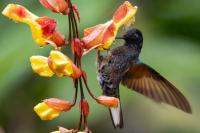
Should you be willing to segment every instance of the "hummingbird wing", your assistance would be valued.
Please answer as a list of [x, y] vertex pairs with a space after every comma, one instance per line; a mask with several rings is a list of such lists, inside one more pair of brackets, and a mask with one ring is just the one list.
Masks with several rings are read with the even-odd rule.
[[123, 77], [122, 81], [121, 83], [131, 89], [152, 99], [158, 102], [161, 102], [169, 104], [188, 113], [192, 113], [192, 111], [189, 103], [182, 93], [172, 84], [166, 79], [152, 68], [150, 66], [141, 63], [139, 64], [132, 65]]

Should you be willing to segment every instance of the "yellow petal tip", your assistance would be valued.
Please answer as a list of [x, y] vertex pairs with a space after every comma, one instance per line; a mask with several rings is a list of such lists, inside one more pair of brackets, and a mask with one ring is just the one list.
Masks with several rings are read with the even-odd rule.
[[42, 120], [51, 120], [59, 116], [60, 112], [54, 109], [49, 107], [47, 104], [43, 103], [41, 103], [37, 104], [34, 108], [34, 110], [41, 119]]

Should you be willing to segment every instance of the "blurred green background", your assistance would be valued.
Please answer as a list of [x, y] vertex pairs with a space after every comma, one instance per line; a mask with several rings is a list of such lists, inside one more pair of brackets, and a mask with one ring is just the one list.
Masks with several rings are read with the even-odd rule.
[[[157, 104], [146, 98], [121, 86], [121, 92], [125, 123], [125, 128], [122, 130], [114, 130], [111, 122], [107, 108], [97, 104], [87, 95], [91, 105], [91, 112], [89, 118], [89, 125], [94, 133], [187, 133], [200, 133], [200, 106], [199, 102], [200, 90], [200, 20], [200, 0], [170, 0], [166, 1], [156, 0], [132, 0], [139, 8], [136, 18], [136, 22], [133, 26], [138, 28], [143, 32], [144, 38], [144, 45], [141, 56], [142, 60], [152, 66], [173, 83], [181, 90], [191, 103], [193, 110], [193, 114], [189, 115], [183, 112], [165, 104]], [[58, 125], [68, 128], [76, 128], [78, 123], [79, 117], [78, 106], [71, 111], [61, 115], [60, 117], [52, 121], [41, 121], [32, 110], [33, 106], [37, 104], [40, 100], [51, 97], [56, 97], [70, 100], [73, 96], [74, 90], [72, 85], [72, 81], [68, 78], [42, 78], [32, 72], [29, 61], [29, 57], [33, 55], [43, 55], [47, 56], [52, 47], [39, 48], [32, 40], [29, 28], [23, 24], [17, 24], [0, 15], [0, 44], [1, 48], [0, 55], [0, 133], [47, 133], [56, 130]], [[101, 23], [103, 23], [110, 19], [113, 13], [124, 0], [72, 0], [79, 8], [81, 17], [80, 32], [85, 28]], [[55, 14], [43, 8], [37, 0], [0, 0], [0, 11], [9, 3], [17, 3], [25, 6], [31, 11], [40, 16], [50, 16], [54, 18], [58, 21], [58, 29], [67, 35], [67, 18], [61, 15]], [[94, 51], [83, 57], [83, 64], [84, 68], [88, 74], [88, 79], [89, 85], [96, 96], [100, 95], [101, 91], [96, 78], [95, 55]], [[123, 42], [115, 42], [114, 45], [115, 46]], [[123, 33], [122, 29], [119, 34]]]

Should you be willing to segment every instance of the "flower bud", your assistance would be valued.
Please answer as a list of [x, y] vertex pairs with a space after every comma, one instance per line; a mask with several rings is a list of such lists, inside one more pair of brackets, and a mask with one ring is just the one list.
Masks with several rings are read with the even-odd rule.
[[46, 77], [52, 77], [54, 75], [53, 71], [49, 68], [48, 63], [48, 58], [43, 56], [32, 56], [30, 59], [31, 64], [33, 71], [41, 76]]
[[86, 99], [82, 99], [80, 102], [79, 107], [80, 111], [82, 111], [83, 115], [87, 117], [89, 113], [89, 105]]
[[103, 96], [99, 96], [101, 97], [98, 97], [96, 101], [100, 104], [101, 104], [107, 107], [117, 107], [119, 103], [119, 99], [115, 97]]
[[71, 103], [69, 101], [57, 99], [58, 98], [51, 98], [43, 100], [44, 104], [45, 103], [50, 107], [59, 111], [64, 112], [62, 111], [67, 111], [71, 109]]
[[80, 58], [82, 56], [83, 52], [82, 42], [77, 38], [75, 38], [72, 42], [72, 52], [73, 54], [76, 53]]
[[53, 12], [65, 14], [68, 14], [69, 10], [69, 7], [67, 2], [69, 1], [67, 0], [39, 0], [40, 3], [46, 8], [52, 11]]

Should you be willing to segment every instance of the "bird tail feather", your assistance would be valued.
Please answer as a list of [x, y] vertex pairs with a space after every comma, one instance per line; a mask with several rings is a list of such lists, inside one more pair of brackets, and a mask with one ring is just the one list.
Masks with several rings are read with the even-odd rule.
[[115, 107], [109, 108], [109, 110], [110, 114], [113, 125], [115, 128], [119, 128], [122, 129], [123, 127], [123, 117], [122, 110], [120, 102], [118, 106], [119, 107]]

